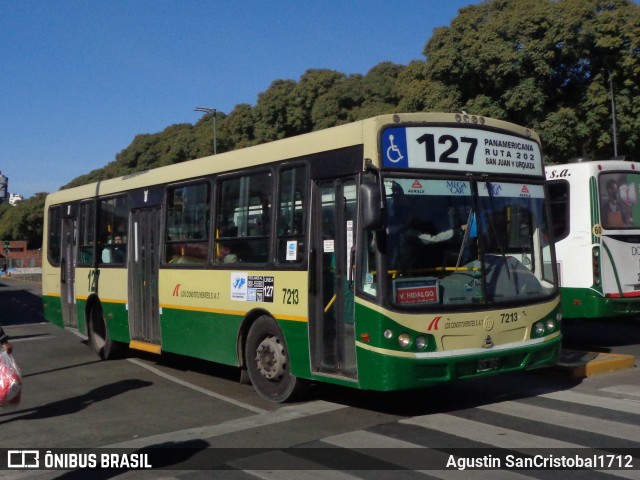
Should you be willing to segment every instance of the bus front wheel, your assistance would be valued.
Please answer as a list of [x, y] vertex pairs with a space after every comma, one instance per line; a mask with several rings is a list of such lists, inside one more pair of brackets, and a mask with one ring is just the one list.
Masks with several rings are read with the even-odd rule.
[[95, 306], [91, 309], [88, 327], [88, 331], [89, 343], [91, 347], [98, 355], [101, 359], [106, 360], [116, 358], [120, 352], [120, 345], [115, 342], [110, 338], [103, 315], [102, 310], [99, 306]]
[[303, 382], [291, 374], [289, 354], [281, 331], [274, 319], [267, 316], [260, 316], [250, 328], [247, 338], [246, 349], [246, 361], [249, 378], [259, 396], [265, 399], [279, 403], [292, 400], [299, 396], [304, 390]]

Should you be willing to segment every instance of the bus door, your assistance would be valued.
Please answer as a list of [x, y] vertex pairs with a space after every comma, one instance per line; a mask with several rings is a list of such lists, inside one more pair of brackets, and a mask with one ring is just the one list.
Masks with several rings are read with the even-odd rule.
[[316, 267], [310, 269], [311, 283], [315, 288], [310, 314], [310, 332], [313, 370], [355, 378], [357, 374], [354, 325], [354, 268], [355, 237], [357, 216], [356, 199], [356, 183], [353, 178], [314, 182], [314, 196], [313, 255], [312, 264]]
[[77, 218], [74, 217], [62, 219], [61, 245], [61, 265], [60, 274], [61, 304], [64, 326], [78, 328], [78, 321], [76, 299], [75, 293], [76, 287], [75, 283], [76, 269], [77, 241]]
[[158, 293], [158, 278], [159, 274], [161, 209], [159, 205], [154, 207], [131, 210], [131, 218], [129, 252], [129, 274], [128, 309], [132, 347], [159, 353], [161, 341], [160, 328], [160, 317]]

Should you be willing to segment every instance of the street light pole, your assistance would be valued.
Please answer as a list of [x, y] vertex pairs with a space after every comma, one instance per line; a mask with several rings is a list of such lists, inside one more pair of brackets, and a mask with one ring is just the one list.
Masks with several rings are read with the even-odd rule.
[[615, 100], [611, 72], [609, 72], [609, 83], [611, 102], [612, 120], [613, 140], [614, 154], [614, 158], [618, 159], [617, 136], [616, 119]]
[[213, 116], [213, 154], [215, 155], [217, 154], [217, 150], [216, 127], [216, 115], [217, 111], [215, 108], [201, 107], [197, 107], [193, 110], [196, 111], [214, 115]]

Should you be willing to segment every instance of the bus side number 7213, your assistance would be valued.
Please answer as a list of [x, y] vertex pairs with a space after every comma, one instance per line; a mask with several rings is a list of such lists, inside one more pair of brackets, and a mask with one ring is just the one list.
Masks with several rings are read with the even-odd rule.
[[[460, 146], [457, 138], [449, 134], [445, 134], [438, 137], [437, 143], [441, 145], [445, 145], [445, 150], [440, 154], [439, 158], [436, 158], [435, 145], [436, 140], [434, 134], [425, 134], [415, 140], [421, 144], [425, 144], [426, 162], [456, 163], [460, 163], [460, 159], [455, 155], [459, 150]], [[473, 164], [475, 152], [478, 142], [478, 138], [464, 137], [460, 137], [460, 143], [469, 143], [469, 148], [465, 160], [465, 164], [469, 165]]]
[[290, 304], [297, 305], [299, 302], [299, 293], [298, 289], [292, 289], [284, 288], [282, 289], [283, 293], [283, 304]]

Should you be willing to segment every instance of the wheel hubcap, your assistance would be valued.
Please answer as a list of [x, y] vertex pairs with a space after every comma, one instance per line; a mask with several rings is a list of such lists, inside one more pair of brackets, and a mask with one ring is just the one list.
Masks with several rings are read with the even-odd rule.
[[259, 371], [262, 376], [270, 380], [277, 380], [284, 375], [286, 364], [286, 357], [284, 347], [277, 337], [271, 336], [266, 338], [257, 346], [255, 360]]

